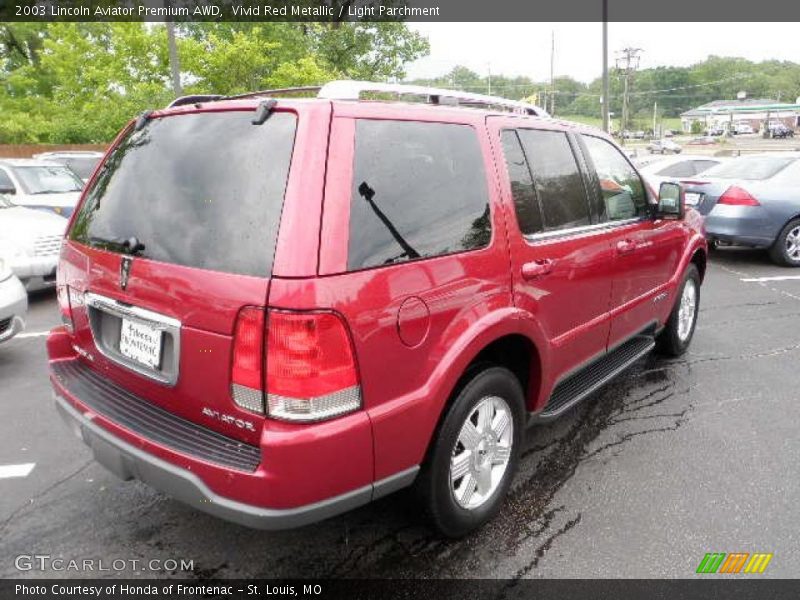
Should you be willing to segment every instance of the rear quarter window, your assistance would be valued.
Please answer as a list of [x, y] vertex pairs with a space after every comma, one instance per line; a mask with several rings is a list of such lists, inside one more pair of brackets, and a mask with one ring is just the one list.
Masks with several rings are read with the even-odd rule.
[[348, 270], [355, 270], [481, 248], [491, 241], [491, 228], [488, 193], [482, 153], [476, 131], [468, 125], [384, 120], [358, 120], [356, 127], [355, 152], [351, 201], [348, 255]]
[[142, 129], [128, 134], [106, 160], [83, 204], [71, 230], [71, 238], [82, 243], [112, 251], [123, 252], [123, 241], [134, 237], [145, 246], [140, 255], [162, 262], [244, 275], [266, 276], [270, 274], [295, 135], [296, 117], [293, 113], [275, 112], [261, 125], [252, 125], [252, 111], [228, 111], [189, 114], [150, 119]]

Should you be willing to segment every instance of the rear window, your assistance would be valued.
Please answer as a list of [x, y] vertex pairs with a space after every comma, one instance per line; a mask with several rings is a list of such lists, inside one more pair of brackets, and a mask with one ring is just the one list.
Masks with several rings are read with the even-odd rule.
[[668, 177], [687, 177], [696, 174], [695, 164], [691, 161], [683, 161], [681, 162], [675, 163], [657, 172], [657, 175]]
[[270, 275], [279, 221], [294, 142], [296, 119], [295, 114], [276, 112], [263, 125], [253, 125], [251, 110], [193, 114], [150, 119], [141, 130], [129, 133], [107, 159], [86, 198], [72, 228], [71, 238], [88, 245], [122, 253], [124, 241], [134, 237], [145, 247], [138, 255], [168, 263], [245, 275], [266, 276]]
[[491, 238], [491, 228], [488, 195], [481, 150], [475, 130], [467, 125], [375, 120], [361, 120], [357, 123], [350, 221], [348, 269], [353, 270], [464, 251], [487, 246]]
[[711, 178], [753, 180], [761, 180], [770, 178], [796, 160], [796, 158], [775, 156], [753, 156], [738, 158], [718, 165], [703, 172], [703, 177]]

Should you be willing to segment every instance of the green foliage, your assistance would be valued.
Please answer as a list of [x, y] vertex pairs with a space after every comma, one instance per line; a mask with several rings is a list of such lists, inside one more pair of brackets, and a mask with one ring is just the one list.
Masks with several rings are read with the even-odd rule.
[[[128, 23], [2, 23], [0, 33], [0, 143], [73, 143], [108, 142], [130, 118], [145, 110], [165, 106], [172, 98], [166, 33], [163, 25]], [[179, 25], [177, 40], [184, 93], [235, 94], [259, 89], [320, 84], [336, 78], [360, 78], [376, 80], [404, 77], [404, 65], [428, 52], [428, 41], [399, 22], [372, 24], [336, 23], [208, 23]]]
[[697, 121], [692, 121], [691, 126], [691, 130], [689, 131], [693, 134], [701, 134], [703, 131], [703, 123], [700, 121], [695, 120]]
[[[756, 63], [740, 58], [710, 56], [706, 61], [687, 67], [659, 67], [636, 72], [631, 81], [630, 106], [632, 121], [652, 127], [652, 117], [655, 102], [659, 117], [672, 118], [687, 110], [714, 100], [735, 98], [738, 91], [745, 90], [750, 98], [762, 98], [793, 102], [800, 94], [800, 64], [786, 61], [768, 61]], [[431, 79], [417, 80], [412, 83], [483, 93], [490, 93], [513, 99], [526, 98], [550, 109], [553, 94], [550, 82], [535, 81], [527, 77], [509, 77], [493, 74], [490, 79], [459, 66], [446, 75]], [[559, 115], [579, 115], [599, 118], [601, 114], [602, 81], [599, 77], [586, 85], [569, 77], [556, 77], [555, 82], [555, 113]], [[623, 78], [620, 72], [612, 70], [610, 74], [610, 110], [619, 116], [621, 112]]]

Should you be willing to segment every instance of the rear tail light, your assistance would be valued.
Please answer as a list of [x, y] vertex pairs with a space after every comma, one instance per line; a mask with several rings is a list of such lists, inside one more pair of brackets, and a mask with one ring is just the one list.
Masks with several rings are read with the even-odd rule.
[[74, 329], [71, 300], [71, 292], [69, 286], [65, 285], [59, 285], [57, 288], [57, 300], [62, 323], [65, 326], [69, 333], [73, 333]]
[[295, 421], [316, 421], [334, 417], [359, 409], [361, 405], [361, 391], [351, 342], [345, 323], [335, 314], [328, 312], [295, 313], [280, 311], [270, 311], [269, 315], [266, 365], [267, 369], [266, 383], [267, 387], [268, 413], [272, 418]]
[[740, 206], [760, 206], [760, 202], [744, 189], [737, 186], [731, 186], [726, 190], [718, 200], [718, 204]]
[[263, 414], [264, 410], [263, 378], [265, 314], [263, 308], [245, 307], [239, 313], [235, 327], [232, 372], [232, 396], [235, 403], [243, 409]]
[[292, 312], [272, 310], [267, 315], [261, 308], [247, 307], [240, 311], [235, 328], [232, 373], [232, 396], [235, 403], [242, 408], [281, 420], [310, 422], [332, 418], [359, 409], [361, 405], [361, 391], [350, 338], [346, 325], [337, 315], [329, 312]]

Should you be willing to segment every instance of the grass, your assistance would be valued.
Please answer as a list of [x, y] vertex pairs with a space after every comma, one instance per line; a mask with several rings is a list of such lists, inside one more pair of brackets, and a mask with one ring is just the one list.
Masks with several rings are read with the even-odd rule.
[[[580, 123], [600, 128], [602, 127], [602, 121], [601, 117], [597, 117], [581, 115], [568, 115], [556, 114], [557, 118]], [[681, 122], [679, 117], [664, 117], [661, 121], [662, 125], [665, 129], [669, 129], [677, 131], [681, 131]], [[647, 126], [642, 119], [638, 119], [634, 122], [635, 126], [630, 129], [642, 129], [652, 127], [652, 121], [647, 122]], [[620, 125], [618, 120], [612, 119], [612, 127], [616, 128]]]

